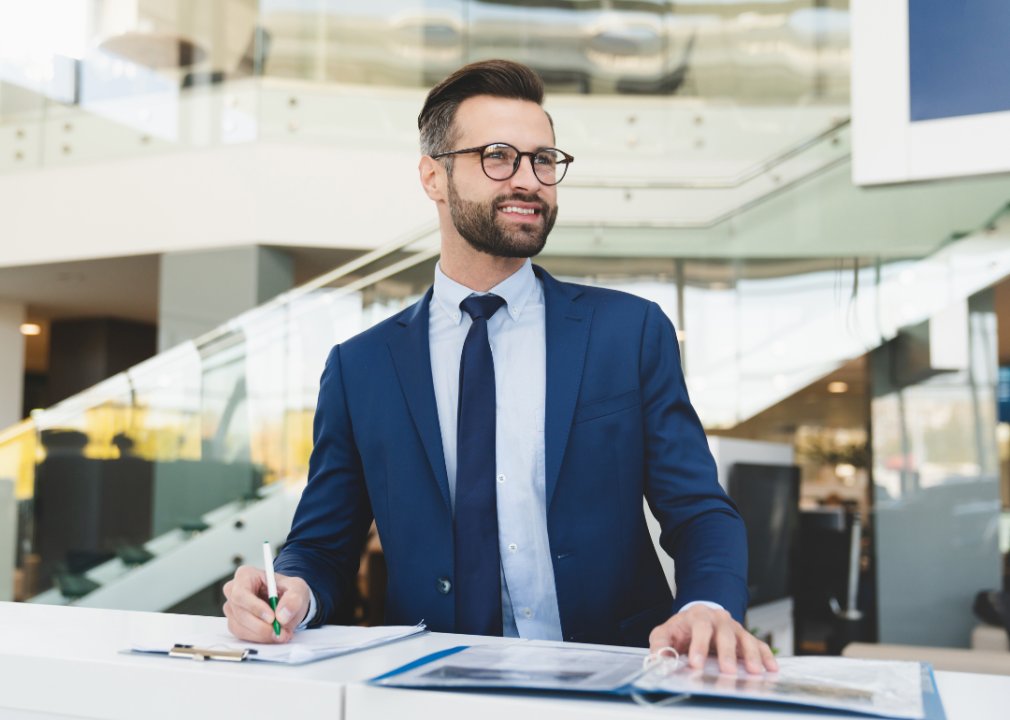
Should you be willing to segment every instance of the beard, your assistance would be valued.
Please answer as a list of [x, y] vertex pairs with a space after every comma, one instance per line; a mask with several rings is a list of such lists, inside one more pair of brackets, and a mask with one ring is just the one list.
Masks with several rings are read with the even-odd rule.
[[[450, 176], [448, 183], [450, 212], [456, 230], [473, 249], [492, 256], [507, 258], [527, 258], [535, 256], [541, 252], [554, 225], [558, 210], [556, 205], [552, 206], [536, 196], [517, 193], [500, 195], [487, 202], [463, 200], [458, 194], [454, 182]], [[541, 206], [538, 216], [541, 220], [537, 223], [510, 228], [506, 226], [505, 219], [498, 216], [498, 206], [507, 201], [535, 203]]]

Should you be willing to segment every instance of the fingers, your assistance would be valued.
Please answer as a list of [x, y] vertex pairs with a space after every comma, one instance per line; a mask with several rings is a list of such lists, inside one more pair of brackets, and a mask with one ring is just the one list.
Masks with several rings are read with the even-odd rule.
[[740, 625], [736, 632], [739, 645], [739, 655], [743, 658], [746, 669], [749, 673], [755, 674], [759, 674], [763, 672], [763, 667], [760, 646], [764, 644], [747, 631]]
[[687, 661], [693, 669], [702, 669], [710, 652], [714, 649], [717, 655], [721, 674], [738, 675], [738, 658], [742, 659], [746, 670], [752, 674], [761, 674], [764, 670], [778, 672], [778, 664], [769, 646], [752, 635], [726, 611], [713, 609], [698, 605], [675, 615], [664, 624], [655, 628], [650, 635], [650, 652], [657, 652], [664, 647], [673, 647], [683, 654], [687, 649]]
[[276, 615], [277, 619], [283, 627], [293, 633], [295, 629], [305, 617], [309, 606], [309, 597], [310, 591], [305, 581], [300, 578], [283, 576], [278, 574], [276, 577], [279, 596], [279, 600]]
[[691, 627], [690, 620], [683, 615], [678, 613], [663, 624], [654, 628], [650, 635], [650, 652], [658, 652], [664, 648], [671, 647], [681, 654], [686, 654], [691, 635]]
[[670, 646], [671, 639], [668, 627], [672, 619], [670, 621], [654, 628], [650, 634], [650, 652], [653, 653], [657, 652], [664, 647]]
[[737, 674], [737, 634], [733, 625], [737, 625], [731, 618], [729, 622], [720, 622], [717, 626], [715, 636], [715, 644], [718, 656], [720, 671], [727, 674]]
[[224, 607], [224, 611], [229, 620], [229, 631], [238, 637], [248, 641], [269, 643], [289, 641], [293, 635], [293, 628], [283, 629], [280, 637], [275, 633], [272, 625], [275, 618], [274, 613], [269, 604], [260, 597], [260, 592], [266, 587], [264, 571], [248, 566], [243, 566], [237, 570], [234, 578], [226, 584], [224, 589], [227, 600]]
[[268, 624], [259, 619], [244, 612], [237, 613], [227, 602], [224, 606], [224, 612], [228, 620], [228, 630], [239, 639], [260, 643], [286, 643], [293, 637], [293, 631], [282, 629], [280, 636], [276, 635], [272, 623]]
[[[260, 587], [265, 587], [265, 573], [255, 568], [240, 568], [232, 582], [231, 594], [226, 595], [230, 604], [259, 618], [265, 622], [272, 623], [274, 616], [273, 610], [268, 603], [259, 596]], [[243, 573], [243, 569], [248, 571]]]
[[759, 642], [759, 653], [765, 669], [771, 672], [778, 672], [779, 668], [777, 661], [770, 647], [765, 642]]
[[692, 634], [689, 652], [689, 665], [695, 669], [702, 669], [704, 665], [711, 646], [713, 631], [713, 624], [711, 619], [703, 619], [692, 623]]

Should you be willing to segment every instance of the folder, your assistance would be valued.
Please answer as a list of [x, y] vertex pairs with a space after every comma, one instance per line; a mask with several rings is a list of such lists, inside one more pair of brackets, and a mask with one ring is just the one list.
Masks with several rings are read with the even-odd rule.
[[709, 658], [703, 669], [693, 670], [682, 659], [576, 646], [524, 644], [463, 646], [430, 655], [369, 681], [373, 685], [422, 689], [540, 690], [627, 695], [641, 704], [667, 704], [691, 697], [714, 698], [743, 702], [780, 703], [906, 720], [945, 720], [945, 714], [936, 688], [931, 666], [927, 663], [824, 657], [779, 658], [779, 672], [749, 675], [740, 663], [736, 675], [721, 674], [717, 659]]
[[425, 625], [414, 626], [359, 627], [353, 626], [327, 626], [299, 631], [290, 642], [283, 644], [269, 643], [265, 644], [242, 641], [229, 634], [205, 634], [179, 638], [149, 637], [131, 637], [131, 652], [165, 654], [171, 657], [198, 660], [242, 661], [246, 660], [271, 662], [297, 665], [377, 647], [425, 632]]

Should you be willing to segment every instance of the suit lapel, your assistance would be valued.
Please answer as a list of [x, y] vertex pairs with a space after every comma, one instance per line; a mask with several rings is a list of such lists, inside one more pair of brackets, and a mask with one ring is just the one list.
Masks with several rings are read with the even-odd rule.
[[388, 341], [396, 372], [413, 420], [447, 506], [451, 513], [451, 504], [436, 402], [433, 385], [429, 341], [429, 305], [432, 295], [430, 288], [423, 298], [397, 321], [402, 326], [402, 331]]
[[545, 477], [546, 503], [549, 510], [554, 493], [571, 428], [582, 377], [593, 309], [590, 305], [573, 302], [581, 293], [578, 289], [556, 280], [538, 266], [533, 267], [543, 283], [546, 325], [546, 399], [545, 418]]

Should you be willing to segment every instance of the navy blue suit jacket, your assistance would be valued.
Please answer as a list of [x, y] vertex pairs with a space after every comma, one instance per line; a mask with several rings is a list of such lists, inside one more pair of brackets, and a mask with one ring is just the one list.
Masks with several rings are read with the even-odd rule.
[[[673, 325], [656, 304], [623, 292], [560, 282], [534, 265], [544, 287], [546, 316], [546, 389], [545, 432], [547, 525], [564, 640], [646, 646], [650, 631], [690, 600], [718, 602], [741, 622], [748, 601], [746, 536], [741, 518], [721, 488], [701, 424], [688, 399]], [[429, 292], [417, 304], [332, 349], [321, 382], [308, 480], [286, 546], [274, 565], [278, 572], [303, 578], [317, 594], [324, 618], [332, 613], [346, 587], [355, 581], [364, 541], [374, 516], [387, 564], [386, 623], [409, 625], [423, 620], [431, 631], [454, 631], [454, 592], [439, 593], [439, 578], [454, 580], [453, 521], [429, 356]], [[647, 529], [642, 502], [643, 494], [662, 527], [661, 546], [675, 559], [678, 594], [674, 602]]]

